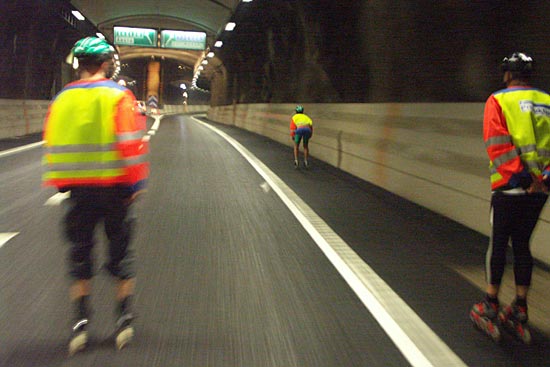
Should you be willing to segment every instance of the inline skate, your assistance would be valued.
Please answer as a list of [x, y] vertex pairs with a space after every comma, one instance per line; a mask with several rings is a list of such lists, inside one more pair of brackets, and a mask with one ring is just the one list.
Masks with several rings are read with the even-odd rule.
[[481, 330], [494, 340], [495, 342], [499, 342], [502, 336], [500, 330], [498, 322], [498, 316], [499, 308], [498, 304], [490, 302], [484, 300], [479, 303], [474, 304], [471, 309], [469, 315], [475, 327]]

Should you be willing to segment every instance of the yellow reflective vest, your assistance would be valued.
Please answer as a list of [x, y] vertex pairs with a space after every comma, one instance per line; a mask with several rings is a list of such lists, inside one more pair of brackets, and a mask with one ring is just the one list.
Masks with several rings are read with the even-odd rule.
[[108, 79], [90, 81], [80, 80], [69, 84], [58, 94], [49, 107], [44, 126], [45, 153], [43, 159], [46, 170], [43, 175], [43, 184], [61, 189], [77, 186], [102, 186], [125, 185], [138, 190], [144, 185], [148, 175], [148, 164], [147, 160], [148, 146], [147, 142], [142, 140], [145, 132], [145, 121], [137, 111], [135, 98], [129, 90]]
[[484, 122], [484, 140], [490, 160], [491, 179], [492, 189], [497, 189], [506, 186], [513, 175], [522, 172], [525, 168], [531, 173], [540, 178], [542, 172], [550, 163], [550, 95], [543, 91], [529, 87], [511, 87], [494, 93], [489, 97], [485, 105]]

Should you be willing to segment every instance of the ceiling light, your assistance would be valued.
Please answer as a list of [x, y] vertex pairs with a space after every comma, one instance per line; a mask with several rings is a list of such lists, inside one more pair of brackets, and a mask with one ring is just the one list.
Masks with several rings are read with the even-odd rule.
[[228, 31], [233, 31], [236, 25], [236, 23], [232, 22], [230, 22], [226, 24], [225, 30]]
[[211, 58], [215, 56], [214, 52], [209, 52], [207, 55], [207, 57]]
[[81, 21], [86, 19], [85, 18], [79, 11], [75, 10], [74, 11], [73, 9], [72, 14], [79, 20]]
[[221, 48], [223, 46], [223, 42], [221, 41], [216, 41], [214, 45], [214, 47]]

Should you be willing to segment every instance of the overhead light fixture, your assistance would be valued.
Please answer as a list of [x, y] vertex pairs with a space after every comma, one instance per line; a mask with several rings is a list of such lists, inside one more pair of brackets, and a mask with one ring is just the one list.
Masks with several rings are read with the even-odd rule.
[[202, 71], [203, 69], [204, 71], [204, 67], [202, 65], [198, 67], [198, 70]]
[[223, 42], [221, 41], [216, 41], [214, 45], [214, 47], [221, 48], [223, 46]]
[[215, 56], [214, 52], [209, 52], [207, 55], [207, 57], [211, 58]]
[[254, 0], [242, 0], [242, 2], [251, 2]]
[[96, 34], [98, 38], [103, 39], [105, 39], [105, 37], [102, 33], [98, 32]]
[[236, 25], [236, 23], [232, 22], [230, 22], [226, 24], [225, 30], [228, 31], [233, 31]]
[[73, 10], [72, 13], [77, 19], [81, 21], [85, 20], [85, 18], [79, 11], [75, 10]]
[[207, 65], [208, 64], [208, 60], [204, 59], [201, 63], [203, 65]]

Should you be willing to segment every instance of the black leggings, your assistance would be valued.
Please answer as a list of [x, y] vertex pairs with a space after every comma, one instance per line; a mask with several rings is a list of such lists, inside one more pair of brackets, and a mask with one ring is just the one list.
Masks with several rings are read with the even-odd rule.
[[491, 204], [492, 216], [492, 234], [486, 258], [486, 272], [488, 284], [500, 286], [506, 263], [506, 253], [509, 241], [511, 240], [514, 258], [514, 269], [515, 285], [530, 286], [532, 274], [533, 260], [530, 249], [530, 238], [547, 199], [547, 195], [543, 194], [508, 195], [496, 191], [492, 196]]
[[65, 233], [71, 244], [69, 255], [69, 274], [76, 279], [90, 279], [93, 274], [93, 265], [92, 250], [94, 246], [94, 232], [97, 224], [103, 219], [105, 232], [109, 242], [108, 247], [109, 261], [105, 268], [114, 276], [121, 279], [127, 279], [135, 276], [134, 267], [134, 256], [130, 246], [130, 242], [134, 219], [129, 216], [129, 206], [125, 203], [129, 196], [128, 189], [123, 187], [108, 187], [104, 188], [90, 187], [72, 188], [69, 203], [70, 207], [65, 219]]

